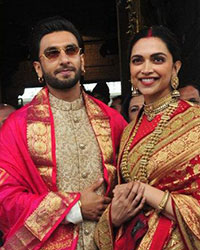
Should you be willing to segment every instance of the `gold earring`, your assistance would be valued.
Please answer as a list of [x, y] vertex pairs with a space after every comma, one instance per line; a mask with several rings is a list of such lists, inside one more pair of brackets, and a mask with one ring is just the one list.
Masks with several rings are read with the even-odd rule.
[[138, 96], [140, 94], [138, 88], [137, 88], [133, 86], [132, 97]]
[[38, 79], [39, 83], [43, 83], [44, 82], [44, 78], [42, 77], [38, 77]]
[[179, 80], [178, 76], [176, 76], [172, 78], [171, 81], [171, 86], [173, 89], [172, 93], [172, 97], [176, 98], [180, 97], [180, 94], [178, 90], [177, 89], [179, 85]]

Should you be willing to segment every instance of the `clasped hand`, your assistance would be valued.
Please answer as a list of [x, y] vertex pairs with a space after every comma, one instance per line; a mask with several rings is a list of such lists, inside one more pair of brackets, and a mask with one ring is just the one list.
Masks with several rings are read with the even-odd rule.
[[117, 227], [121, 225], [125, 222], [129, 220], [137, 214], [143, 207], [145, 202], [145, 198], [143, 197], [144, 191], [144, 187], [138, 182], [130, 182], [125, 184], [117, 185], [113, 191], [114, 196], [112, 200], [111, 209], [111, 214], [112, 222], [115, 227]]
[[96, 192], [95, 192], [103, 183], [103, 178], [100, 179], [94, 183], [89, 187], [81, 192], [81, 196], [80, 200], [82, 205], [81, 204], [81, 209], [83, 218], [89, 220], [98, 221], [100, 217], [111, 201], [111, 198], [96, 194]]

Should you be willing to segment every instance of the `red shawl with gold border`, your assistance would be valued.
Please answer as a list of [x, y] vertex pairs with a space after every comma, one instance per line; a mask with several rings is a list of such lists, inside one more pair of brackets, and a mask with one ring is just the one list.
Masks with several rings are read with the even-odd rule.
[[[43, 88], [30, 104], [12, 114], [0, 131], [0, 229], [4, 234], [5, 244], [1, 249], [11, 250], [40, 249], [50, 250], [76, 249], [79, 229], [77, 225], [70, 224], [66, 225], [61, 224], [62, 221], [80, 197], [79, 193], [62, 193], [57, 190], [56, 183], [56, 169], [55, 140], [52, 111], [50, 107], [47, 88]], [[116, 152], [120, 139], [121, 134], [126, 124], [125, 120], [114, 110], [108, 107], [101, 102], [83, 93], [86, 109], [102, 153], [102, 157], [104, 176], [107, 186], [107, 195], [109, 194], [115, 181]]]
[[[148, 219], [148, 229], [140, 244], [134, 249], [141, 250], [159, 250], [163, 249], [168, 250], [172, 249], [183, 250], [196, 250], [200, 249], [200, 108], [184, 101], [180, 100], [177, 108], [172, 115], [157, 144], [147, 166], [149, 184], [161, 190], [169, 190], [172, 198], [172, 204], [175, 216], [175, 222], [170, 220], [160, 213], [159, 217], [153, 208], [146, 215]], [[128, 168], [131, 175], [133, 177], [138, 175], [139, 163], [144, 151], [144, 146], [148, 141], [153, 131], [160, 119], [160, 115], [157, 115], [153, 121], [149, 122], [145, 116], [144, 116], [140, 127], [133, 141], [132, 146], [128, 158]], [[124, 234], [125, 228], [122, 226], [114, 237], [110, 214], [110, 206], [104, 213], [99, 222], [95, 234], [95, 240], [100, 250], [108, 250], [115, 249], [114, 245]], [[125, 130], [123, 134], [120, 146], [119, 163], [120, 163], [124, 148], [133, 131], [135, 124], [131, 123]]]

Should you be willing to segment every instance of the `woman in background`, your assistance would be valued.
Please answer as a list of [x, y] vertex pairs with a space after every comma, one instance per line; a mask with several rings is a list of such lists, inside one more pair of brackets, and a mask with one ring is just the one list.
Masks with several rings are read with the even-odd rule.
[[144, 104], [144, 99], [143, 95], [142, 95], [138, 92], [134, 93], [133, 91], [133, 93], [127, 96], [122, 104], [122, 109], [121, 113], [128, 123], [135, 120], [137, 116]]
[[187, 250], [195, 250], [200, 249], [200, 106], [179, 99], [178, 86], [178, 72], [181, 66], [180, 50], [173, 34], [165, 27], [156, 26], [141, 31], [133, 37], [130, 43], [130, 66], [131, 82], [136, 92], [137, 88], [143, 94], [145, 103], [143, 112], [140, 112], [135, 122], [130, 123], [126, 128], [122, 136], [118, 162], [119, 162], [119, 183], [113, 191], [114, 196], [111, 204], [101, 217], [96, 229], [95, 236], [96, 242], [100, 250], [145, 250]]

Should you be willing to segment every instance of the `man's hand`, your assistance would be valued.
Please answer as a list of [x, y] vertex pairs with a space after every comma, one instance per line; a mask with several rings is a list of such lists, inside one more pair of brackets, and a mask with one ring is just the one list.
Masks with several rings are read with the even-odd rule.
[[130, 219], [134, 216], [141, 210], [144, 205], [145, 201], [145, 198], [143, 197], [144, 189], [138, 182], [130, 182], [130, 183], [119, 185], [117, 185], [113, 191], [114, 195], [114, 198], [112, 199], [111, 210], [111, 216], [113, 225], [117, 227], [119, 226]]
[[81, 209], [83, 218], [89, 220], [98, 221], [100, 217], [104, 211], [107, 207], [111, 200], [111, 198], [102, 196], [95, 193], [95, 189], [96, 191], [102, 184], [104, 180], [102, 179], [104, 178], [100, 178], [99, 180], [94, 183], [86, 189], [85, 190], [81, 192], [81, 199], [80, 197], [81, 205]]

